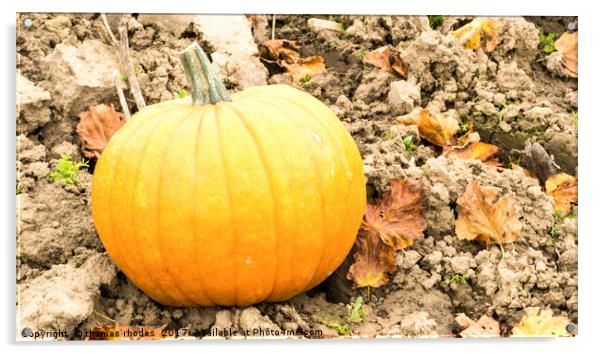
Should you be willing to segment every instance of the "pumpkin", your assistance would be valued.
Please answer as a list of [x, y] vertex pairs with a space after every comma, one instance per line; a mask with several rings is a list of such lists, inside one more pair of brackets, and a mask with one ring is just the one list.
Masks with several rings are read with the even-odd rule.
[[114, 262], [133, 283], [153, 299], [166, 305], [179, 306], [248, 305], [260, 302], [286, 300], [319, 284], [342, 263], [354, 243], [366, 204], [365, 183], [361, 157], [353, 139], [331, 110], [312, 96], [287, 85], [270, 85], [249, 88], [230, 97], [203, 50], [195, 43], [180, 54], [191, 86], [192, 97], [167, 101], [146, 107], [137, 113], [111, 138], [96, 164], [92, 185], [92, 211], [98, 234]]

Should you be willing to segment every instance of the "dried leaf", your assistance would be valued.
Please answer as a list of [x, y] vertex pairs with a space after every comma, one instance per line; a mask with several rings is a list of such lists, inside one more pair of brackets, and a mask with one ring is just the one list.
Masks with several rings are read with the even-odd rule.
[[523, 316], [521, 320], [512, 330], [512, 337], [565, 337], [570, 335], [567, 330], [567, 326], [571, 323], [567, 317], [561, 316], [554, 316], [551, 309], [540, 310], [539, 308], [529, 308]]
[[259, 51], [259, 55], [262, 60], [275, 64], [281, 69], [285, 69], [291, 75], [293, 82], [298, 82], [304, 78], [309, 78], [325, 70], [324, 59], [320, 56], [313, 56], [305, 58], [301, 58], [300, 53], [300, 49], [295, 41], [283, 40], [268, 40], [260, 44]]
[[138, 326], [120, 325], [111, 326], [103, 325], [93, 328], [92, 330], [87, 332], [88, 336], [85, 340], [157, 340], [176, 339], [175, 331], [164, 331], [166, 325], [159, 327]]
[[[483, 161], [483, 162], [490, 161], [493, 157], [500, 149], [496, 146], [491, 144], [483, 143], [479, 141], [475, 141], [460, 147], [454, 147], [448, 151], [444, 152], [444, 155], [451, 158], [466, 159], [473, 159]], [[495, 165], [499, 164], [498, 160]]]
[[488, 243], [494, 242], [500, 244], [512, 242], [519, 237], [522, 226], [516, 206], [517, 202], [515, 198], [508, 194], [500, 198], [496, 201], [500, 189], [492, 187], [481, 187], [478, 181], [474, 180], [468, 184], [465, 192], [457, 201], [459, 215], [455, 223], [456, 233], [459, 239], [478, 240]]
[[565, 73], [570, 77], [577, 78], [578, 76], [578, 32], [569, 33], [565, 31], [561, 36], [554, 44], [555, 48], [562, 54], [561, 63], [563, 65]]
[[268, 40], [261, 43], [259, 47], [259, 57], [265, 60], [275, 62], [280, 64], [284, 63], [293, 64], [300, 58], [300, 49], [296, 42], [297, 41], [283, 40]]
[[456, 141], [455, 135], [459, 128], [459, 123], [451, 114], [445, 113], [432, 117], [427, 109], [419, 109], [413, 111], [411, 114], [398, 118], [397, 122], [404, 125], [417, 125], [420, 137], [435, 145], [443, 147], [451, 145], [455, 145]]
[[496, 23], [492, 20], [479, 17], [455, 31], [451, 32], [452, 35], [459, 39], [460, 43], [463, 44], [464, 48], [469, 49], [477, 50], [482, 47], [486, 53], [493, 51], [497, 45], [498, 41], [498, 29]]
[[101, 104], [96, 106], [91, 106], [89, 110], [84, 112], [80, 113], [80, 121], [76, 127], [76, 131], [80, 138], [82, 144], [81, 149], [85, 157], [92, 158], [98, 158], [114, 132], [121, 128], [125, 122], [125, 117], [122, 113], [116, 112], [113, 105], [108, 105]]
[[366, 209], [363, 227], [379, 234], [385, 244], [397, 250], [405, 248], [413, 244], [413, 240], [419, 239], [423, 237], [423, 233], [426, 227], [426, 221], [423, 214], [423, 205], [425, 197], [425, 188], [423, 182], [415, 179], [406, 179], [404, 180], [395, 180], [390, 183], [390, 188], [376, 204], [368, 204]]
[[408, 68], [407, 66], [402, 60], [399, 52], [395, 52], [393, 56], [394, 57], [394, 61], [391, 65], [391, 69], [398, 74], [403, 77], [406, 77], [408, 73]]
[[302, 79], [308, 77], [310, 78], [326, 69], [323, 58], [319, 56], [312, 56], [306, 58], [297, 60], [294, 64], [283, 64], [286, 68], [291, 76], [294, 82], [298, 82]]
[[577, 178], [574, 177], [565, 173], [561, 173], [548, 178], [545, 183], [546, 194], [554, 199], [554, 209], [562, 211], [563, 215], [566, 215], [570, 212], [571, 204], [576, 204], [578, 200], [578, 185]]
[[390, 61], [390, 50], [388, 46], [384, 46], [376, 49], [369, 52], [363, 57], [362, 62], [365, 64], [369, 64], [388, 72], [392, 72]]
[[455, 319], [459, 326], [463, 328], [463, 331], [459, 333], [461, 337], [466, 338], [500, 337], [500, 327], [498, 322], [492, 318], [486, 315], [481, 316], [478, 321], [474, 321], [468, 317], [464, 313], [460, 313]]
[[387, 274], [396, 270], [394, 262], [395, 250], [384, 243], [377, 232], [369, 230], [361, 233], [358, 237], [355, 244], [354, 262], [350, 267], [347, 276], [348, 279], [353, 281], [355, 288], [370, 286], [370, 287], [377, 288], [388, 283], [388, 278]]

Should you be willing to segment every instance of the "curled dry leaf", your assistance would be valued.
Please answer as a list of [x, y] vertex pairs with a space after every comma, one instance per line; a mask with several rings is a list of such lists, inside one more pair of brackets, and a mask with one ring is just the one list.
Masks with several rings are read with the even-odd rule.
[[391, 63], [391, 52], [388, 46], [384, 46], [376, 49], [369, 52], [362, 58], [362, 62], [376, 67], [380, 69], [391, 73], [395, 72], [404, 78], [408, 74], [407, 65], [405, 65], [401, 59], [399, 52], [395, 51], [393, 55], [393, 63]]
[[426, 227], [426, 221], [423, 214], [423, 205], [425, 198], [425, 188], [423, 182], [415, 179], [406, 179], [404, 180], [395, 180], [390, 183], [390, 188], [376, 204], [368, 204], [366, 209], [363, 227], [380, 235], [384, 243], [396, 250], [405, 248], [413, 244], [413, 240], [419, 239], [423, 237], [423, 233]]
[[325, 66], [323, 57], [318, 56], [312, 56], [306, 58], [297, 60], [297, 62], [290, 64], [284, 64], [284, 65], [291, 76], [294, 82], [298, 82], [302, 79], [308, 77], [310, 78], [315, 75], [325, 70]]
[[455, 135], [459, 129], [459, 124], [457, 120], [448, 113], [439, 114], [435, 116], [431, 116], [428, 110], [420, 108], [407, 115], [399, 118], [398, 117], [397, 122], [404, 125], [417, 125], [420, 137], [428, 141], [433, 144], [441, 147], [455, 145], [456, 141]]
[[571, 335], [567, 332], [567, 327], [571, 322], [567, 317], [561, 316], [554, 316], [553, 311], [550, 309], [541, 310], [538, 308], [529, 308], [523, 316], [521, 320], [512, 330], [512, 337], [562, 337]]
[[563, 215], [566, 215], [570, 212], [571, 204], [576, 204], [578, 200], [578, 183], [576, 177], [564, 173], [560, 173], [547, 179], [545, 183], [546, 194], [553, 198], [554, 202], [554, 209], [562, 211]]
[[477, 50], [482, 47], [486, 53], [493, 51], [497, 45], [498, 41], [498, 29], [495, 21], [488, 19], [477, 17], [474, 20], [455, 31], [451, 32], [451, 35], [455, 36], [466, 49], [470, 49]]
[[455, 223], [456, 233], [459, 239], [473, 240], [477, 240], [489, 243], [493, 242], [498, 244], [502, 244], [512, 242], [519, 237], [522, 226], [516, 206], [517, 202], [515, 198], [508, 194], [498, 199], [499, 189], [492, 187], [481, 187], [478, 181], [474, 180], [468, 184], [465, 192], [457, 201], [459, 215]]
[[125, 122], [125, 117], [122, 113], [116, 112], [113, 105], [108, 105], [101, 104], [96, 106], [91, 106], [89, 110], [84, 112], [80, 113], [80, 121], [76, 127], [76, 131], [82, 143], [81, 150], [86, 158], [98, 158], [111, 137]]
[[451, 149], [444, 152], [445, 156], [453, 158], [466, 159], [473, 159], [480, 160], [484, 162], [491, 161], [494, 156], [499, 150], [497, 146], [490, 144], [485, 143], [478, 141], [474, 141], [460, 147], [454, 147]]
[[466, 338], [500, 337], [500, 327], [498, 322], [492, 318], [486, 315], [481, 316], [478, 321], [475, 322], [463, 313], [461, 313], [454, 319], [462, 329], [463, 327], [463, 331], [459, 333], [461, 337]]
[[578, 78], [578, 32], [569, 33], [565, 31], [561, 36], [554, 44], [555, 48], [562, 54], [561, 63], [563, 66], [568, 77]]
[[276, 65], [281, 68], [286, 70], [291, 76], [294, 82], [299, 82], [302, 78], [311, 77], [325, 70], [324, 59], [320, 56], [313, 56], [305, 58], [301, 58], [300, 49], [295, 41], [285, 40], [269, 40], [261, 43], [259, 50], [259, 55], [262, 60]]
[[372, 230], [364, 230], [358, 237], [355, 244], [354, 262], [350, 267], [347, 276], [348, 279], [353, 281], [355, 288], [371, 286], [369, 287], [377, 288], [388, 283], [388, 278], [387, 274], [396, 270], [394, 262], [395, 250], [384, 243], [378, 233]]

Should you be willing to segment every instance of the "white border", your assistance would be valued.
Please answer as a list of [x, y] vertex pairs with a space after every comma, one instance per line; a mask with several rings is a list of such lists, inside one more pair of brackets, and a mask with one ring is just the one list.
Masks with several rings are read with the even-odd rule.
[[[599, 347], [601, 287], [600, 277], [602, 244], [599, 230], [602, 219], [600, 176], [602, 123], [601, 74], [602, 12], [593, 5], [594, 1], [575, 0], [569, 1], [552, 0], [538, 1], [516, 0], [495, 1], [429, 0], [418, 1], [400, 0], [372, 0], [366, 1], [342, 0], [266, 1], [258, 2], [238, 0], [223, 2], [126, 1], [120, 0], [105, 0], [101, 2], [83, 1], [74, 2], [66, 0], [38, 1], [5, 1], [2, 12], [3, 42], [2, 66], [5, 75], [0, 95], [4, 108], [0, 162], [3, 167], [1, 224], [4, 228], [4, 261], [2, 301], [2, 323], [3, 345], [9, 350], [39, 350], [51, 353], [78, 352], [104, 353], [109, 350], [141, 344], [146, 352], [159, 353], [183, 350], [262, 353], [278, 352], [303, 353], [338, 349], [347, 353], [389, 352], [452, 353], [483, 352], [489, 353], [538, 352], [555, 353], [580, 352], [592, 347]], [[579, 188], [581, 192], [579, 200], [579, 334], [578, 338], [549, 340], [411, 340], [257, 341], [170, 343], [113, 343], [107, 344], [73, 343], [49, 345], [34, 349], [31, 344], [18, 344], [29, 348], [15, 348], [15, 262], [14, 258], [15, 240], [15, 201], [14, 197], [15, 131], [14, 109], [15, 99], [15, 12], [98, 12], [207, 13], [309, 13], [382, 14], [431, 14], [528, 15], [579, 15], [580, 68], [579, 89]]]

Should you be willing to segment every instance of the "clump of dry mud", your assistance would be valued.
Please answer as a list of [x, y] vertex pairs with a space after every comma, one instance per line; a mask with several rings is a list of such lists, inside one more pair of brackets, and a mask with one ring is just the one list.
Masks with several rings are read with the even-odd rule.
[[[270, 74], [257, 58], [257, 44], [269, 36], [268, 19], [260, 15], [252, 28], [243, 16], [216, 17], [202, 16], [109, 15], [110, 24], [127, 23], [132, 56], [146, 102], [150, 104], [173, 98], [185, 84], [177, 53], [195, 39], [207, 48], [231, 91], [268, 83], [288, 83], [310, 93], [331, 107], [351, 132], [363, 156], [369, 196], [372, 201], [382, 195], [391, 180], [406, 177], [423, 178], [427, 186], [425, 238], [396, 256], [397, 271], [387, 285], [374, 291], [365, 307], [366, 315], [362, 323], [346, 323], [351, 303], [359, 294], [366, 300], [366, 292], [355, 290], [345, 276], [350, 259], [319, 287], [285, 302], [238, 308], [171, 308], [156, 303], [135, 287], [113, 264], [96, 234], [90, 211], [90, 173], [83, 173], [77, 185], [62, 187], [47, 176], [63, 153], [82, 160], [75, 131], [79, 112], [99, 103], [119, 105], [113, 85], [112, 72], [119, 67], [116, 51], [100, 37], [98, 15], [27, 15], [34, 23], [27, 29], [18, 22], [17, 69], [19, 106], [17, 141], [18, 250], [17, 254], [18, 326], [44, 330], [61, 329], [73, 333], [109, 323], [106, 316], [120, 323], [178, 329], [187, 327], [193, 334], [228, 328], [302, 332], [321, 331], [323, 337], [337, 337], [347, 329], [357, 336], [456, 337], [455, 314], [463, 312], [475, 319], [486, 313], [500, 322], [505, 333], [516, 324], [528, 306], [548, 307], [577, 323], [577, 218], [554, 219], [551, 199], [544, 193], [538, 181], [519, 170], [506, 169], [501, 172], [478, 161], [447, 159], [419, 138], [417, 128], [395, 125], [395, 118], [419, 107], [452, 114], [462, 123], [472, 123], [483, 140], [500, 146], [502, 159], [519, 156], [526, 144], [537, 142], [554, 158], [559, 170], [575, 175], [577, 166], [577, 128], [572, 113], [577, 111], [577, 80], [562, 77], [547, 68], [538, 40], [539, 26], [564, 26], [569, 19], [500, 18], [500, 43], [491, 54], [466, 50], [447, 34], [470, 19], [448, 17], [440, 27], [432, 30], [426, 17], [384, 16], [321, 16], [342, 25], [346, 32], [336, 33], [308, 23], [309, 16], [277, 16], [276, 38], [296, 40], [302, 48], [302, 55], [323, 55], [327, 69], [306, 83], [292, 83], [289, 74]], [[517, 197], [523, 226], [522, 237], [502, 251], [499, 247], [458, 240], [454, 233], [455, 201], [472, 179]], [[385, 45], [399, 50], [410, 74], [404, 79], [361, 63], [361, 52]], [[408, 152], [401, 139], [411, 134], [417, 147]]]

